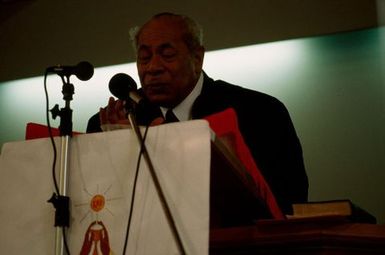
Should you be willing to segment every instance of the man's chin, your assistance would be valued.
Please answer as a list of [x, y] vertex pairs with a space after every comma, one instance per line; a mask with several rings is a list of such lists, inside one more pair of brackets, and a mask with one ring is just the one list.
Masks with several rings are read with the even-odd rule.
[[148, 100], [153, 104], [159, 106], [165, 107], [167, 108], [171, 106], [172, 104], [172, 102], [169, 97], [160, 95], [149, 95], [148, 97], [147, 95]]

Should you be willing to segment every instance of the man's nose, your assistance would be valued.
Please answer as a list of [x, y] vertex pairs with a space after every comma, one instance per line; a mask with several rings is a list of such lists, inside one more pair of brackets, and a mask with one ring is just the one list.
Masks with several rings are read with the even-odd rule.
[[161, 57], [157, 55], [156, 55], [154, 56], [153, 56], [148, 64], [147, 71], [153, 74], [157, 74], [163, 71], [164, 70], [164, 66]]

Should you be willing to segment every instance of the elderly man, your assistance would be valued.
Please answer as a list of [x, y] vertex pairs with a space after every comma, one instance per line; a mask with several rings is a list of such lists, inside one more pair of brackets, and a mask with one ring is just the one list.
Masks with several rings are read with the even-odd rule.
[[[137, 56], [137, 67], [141, 85], [141, 92], [148, 101], [159, 107], [164, 117], [171, 108], [178, 120], [183, 121], [202, 118], [221, 111], [231, 107], [236, 111], [241, 133], [263, 175], [270, 187], [280, 207], [284, 213], [288, 214], [292, 212], [291, 204], [307, 201], [308, 181], [303, 162], [301, 146], [288, 112], [283, 104], [275, 98], [259, 92], [250, 90], [218, 80], [214, 81], [203, 72], [202, 67], [204, 56], [204, 48], [202, 42], [202, 31], [194, 21], [185, 16], [168, 13], [161, 13], [153, 17], [136, 32], [134, 40]], [[94, 132], [101, 131], [100, 125], [107, 123], [126, 123], [123, 102], [110, 98], [108, 106], [100, 110], [99, 114], [92, 117], [88, 123], [87, 132]], [[144, 113], [137, 113], [139, 119]], [[140, 123], [146, 125], [151, 123]]]

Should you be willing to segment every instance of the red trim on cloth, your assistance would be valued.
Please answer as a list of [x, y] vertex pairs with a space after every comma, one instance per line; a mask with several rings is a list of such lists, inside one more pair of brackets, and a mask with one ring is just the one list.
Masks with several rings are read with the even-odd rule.
[[[36, 123], [27, 123], [26, 127], [25, 138], [27, 140], [40, 138], [44, 138], [49, 137], [49, 134], [48, 127], [45, 125], [40, 124]], [[55, 136], [60, 136], [60, 132], [58, 128], [51, 128], [52, 134], [55, 138]], [[79, 132], [73, 132], [73, 135], [82, 134]]]
[[243, 164], [246, 169], [253, 179], [257, 190], [258, 196], [263, 199], [268, 207], [274, 219], [285, 219], [285, 217], [278, 205], [274, 196], [269, 186], [265, 180], [253, 158], [251, 153], [242, 136], [239, 130], [236, 112], [233, 108], [229, 108], [223, 111], [209, 116], [204, 118], [208, 121], [211, 128], [216, 134], [219, 138], [224, 137], [229, 138], [235, 150], [235, 153], [238, 158]]

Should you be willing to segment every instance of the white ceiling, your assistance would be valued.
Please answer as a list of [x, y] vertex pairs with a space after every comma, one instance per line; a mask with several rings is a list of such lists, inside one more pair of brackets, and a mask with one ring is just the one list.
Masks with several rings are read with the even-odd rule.
[[45, 67], [56, 64], [75, 64], [82, 60], [88, 60], [96, 66], [104, 66], [129, 62], [134, 60], [133, 53], [129, 45], [128, 36], [129, 27], [141, 24], [156, 12], [169, 11], [186, 14], [196, 19], [203, 26], [205, 33], [205, 43], [207, 50], [226, 48], [275, 41], [356, 30], [375, 27], [380, 23], [379, 8], [384, 7], [384, 0], [240, 0], [233, 1], [213, 0], [182, 1], [178, 0], [161, 1], [157, 0], [138, 0], [134, 1], [124, 0], [109, 1], [91, 0], [68, 0], [64, 1], [54, 0], [0, 0], [0, 81], [41, 75]]

